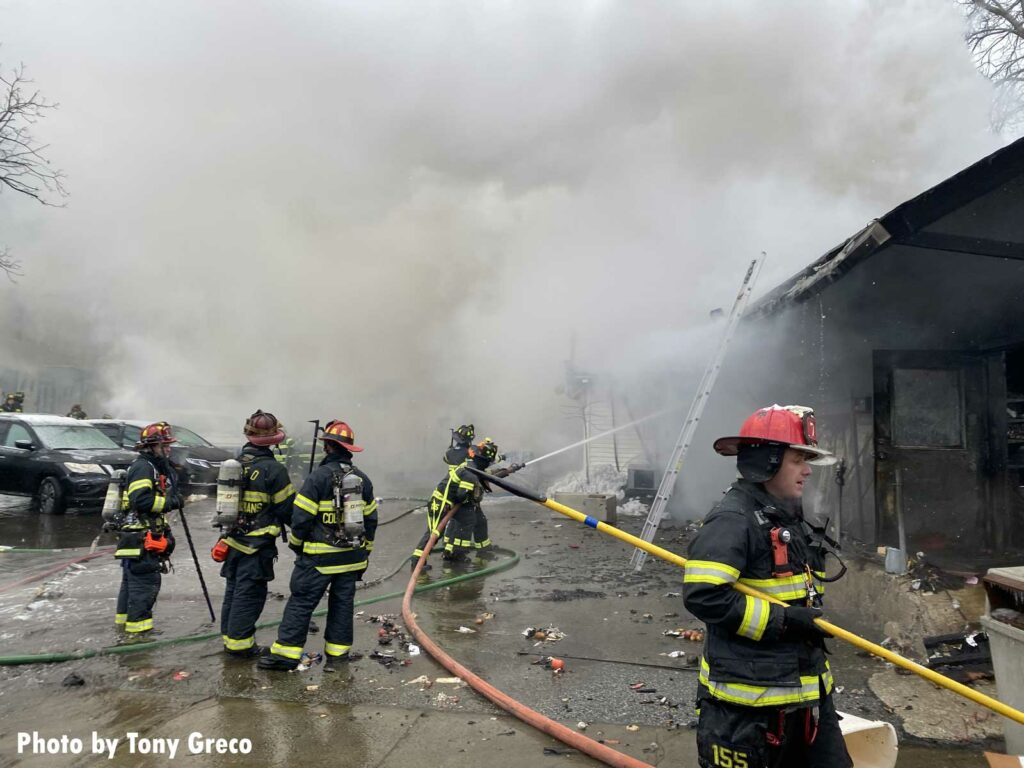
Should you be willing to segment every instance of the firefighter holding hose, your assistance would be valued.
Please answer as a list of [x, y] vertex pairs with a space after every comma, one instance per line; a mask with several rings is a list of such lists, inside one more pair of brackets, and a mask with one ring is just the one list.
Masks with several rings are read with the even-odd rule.
[[[832, 699], [833, 681], [824, 650], [824, 634], [813, 622], [821, 613], [825, 551], [820, 545], [821, 535], [803, 519], [801, 499], [812, 465], [833, 464], [836, 457], [817, 447], [813, 410], [802, 406], [775, 406], [759, 409], [743, 423], [738, 436], [719, 438], [713, 445], [718, 454], [736, 457], [740, 477], [706, 518], [690, 546], [684, 579], [685, 608], [707, 625], [706, 644], [699, 671], [697, 744], [701, 767], [782, 766], [789, 768], [843, 768], [852, 766]], [[785, 608], [739, 592], [731, 586], [739, 581], [789, 603]]]

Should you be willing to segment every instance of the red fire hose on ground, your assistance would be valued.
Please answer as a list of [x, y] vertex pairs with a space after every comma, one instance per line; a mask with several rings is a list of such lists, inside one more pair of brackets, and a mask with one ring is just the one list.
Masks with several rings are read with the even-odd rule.
[[[544, 733], [579, 751], [615, 768], [651, 768], [649, 764], [621, 753], [538, 713], [494, 687], [444, 652], [416, 623], [411, 604], [413, 592], [422, 569], [437, 539], [437, 534], [432, 534], [409, 579], [402, 602], [402, 615], [406, 626], [416, 639], [420, 646], [445, 668], [462, 679], [475, 691], [485, 697], [505, 711]], [[458, 508], [454, 506], [437, 525], [437, 530], [441, 531]]]
[[32, 575], [11, 583], [0, 586], [0, 593], [6, 592], [29, 583], [40, 580], [64, 570], [72, 565], [108, 555], [113, 551], [114, 547], [107, 547], [64, 562], [57, 565], [40, 573]]

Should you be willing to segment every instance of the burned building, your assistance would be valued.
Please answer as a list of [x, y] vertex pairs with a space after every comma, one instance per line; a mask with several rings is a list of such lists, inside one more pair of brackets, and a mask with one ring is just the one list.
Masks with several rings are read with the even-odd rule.
[[770, 401], [781, 393], [816, 406], [822, 443], [844, 459], [837, 472], [827, 471], [817, 482], [817, 507], [831, 511], [831, 528], [865, 544], [897, 546], [901, 517], [909, 552], [925, 551], [932, 561], [977, 568], [1024, 550], [1024, 141], [1019, 139], [879, 218], [756, 302], [746, 318], [747, 329], [789, 339], [756, 388]]

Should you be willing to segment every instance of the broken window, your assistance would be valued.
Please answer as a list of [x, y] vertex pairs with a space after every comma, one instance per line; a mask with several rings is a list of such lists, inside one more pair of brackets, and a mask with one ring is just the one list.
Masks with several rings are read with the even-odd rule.
[[899, 447], [942, 448], [962, 448], [964, 444], [963, 413], [963, 399], [960, 372], [954, 369], [922, 369], [894, 368], [893, 373], [893, 443]]

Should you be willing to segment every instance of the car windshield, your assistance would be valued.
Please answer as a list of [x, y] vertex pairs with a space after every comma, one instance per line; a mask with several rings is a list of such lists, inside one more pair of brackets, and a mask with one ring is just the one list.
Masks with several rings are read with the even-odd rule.
[[119, 448], [108, 436], [94, 426], [84, 425], [65, 426], [61, 425], [32, 425], [43, 445], [52, 449], [114, 449]]
[[186, 447], [207, 447], [212, 445], [212, 444], [192, 431], [182, 427], [172, 425], [172, 433], [177, 440], [179, 445]]

